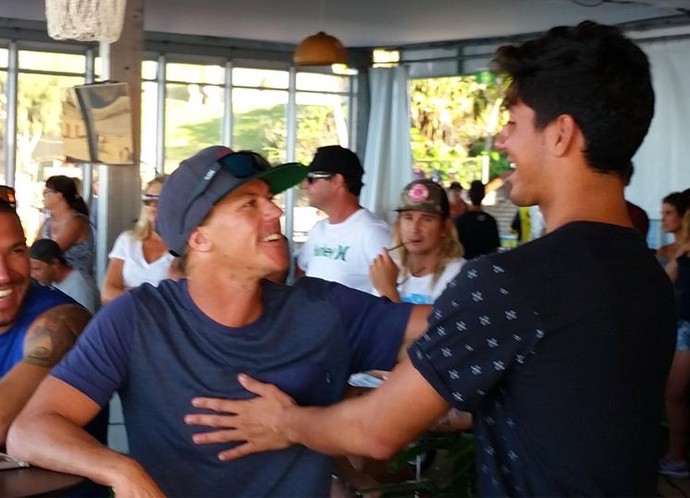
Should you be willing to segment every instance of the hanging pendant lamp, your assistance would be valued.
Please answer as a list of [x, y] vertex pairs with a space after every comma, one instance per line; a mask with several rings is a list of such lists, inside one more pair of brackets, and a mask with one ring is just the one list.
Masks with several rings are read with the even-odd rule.
[[304, 39], [298, 46], [293, 55], [293, 63], [298, 66], [329, 66], [335, 64], [347, 64], [347, 53], [342, 43], [336, 38], [323, 32], [320, 32]]

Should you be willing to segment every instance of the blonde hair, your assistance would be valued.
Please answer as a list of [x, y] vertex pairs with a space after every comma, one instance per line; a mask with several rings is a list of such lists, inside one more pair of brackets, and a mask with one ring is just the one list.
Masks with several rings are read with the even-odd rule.
[[[432, 274], [432, 282], [435, 285], [445, 269], [452, 260], [460, 258], [464, 255], [464, 248], [459, 240], [457, 231], [451, 217], [441, 217], [441, 221], [445, 228], [445, 237], [443, 237], [441, 245], [441, 250], [434, 266]], [[401, 266], [401, 277], [403, 281], [407, 279], [410, 273], [409, 262], [409, 252], [404, 245], [400, 248], [401, 254], [400, 262]], [[392, 242], [393, 247], [397, 246], [401, 244], [400, 233], [400, 217], [398, 216], [393, 227]]]
[[[153, 232], [153, 227], [148, 218], [148, 214], [145, 205], [142, 203], [138, 219], [134, 227], [131, 231], [132, 236], [137, 240], [144, 240], [150, 237]], [[145, 194], [152, 185], [158, 184], [163, 185], [168, 176], [162, 175], [156, 177], [147, 183], [143, 189], [142, 194]]]

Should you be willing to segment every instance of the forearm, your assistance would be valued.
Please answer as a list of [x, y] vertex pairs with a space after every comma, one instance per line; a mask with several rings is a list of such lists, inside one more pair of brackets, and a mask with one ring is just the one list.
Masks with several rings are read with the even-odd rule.
[[394, 455], [398, 449], [404, 446], [406, 441], [399, 441], [389, 440], [383, 437], [385, 432], [382, 427], [377, 429], [376, 421], [361, 415], [359, 408], [364, 408], [357, 401], [368, 396], [366, 395], [356, 399], [350, 399], [347, 403], [343, 403], [329, 407], [302, 407], [294, 406], [285, 411], [277, 430], [285, 435], [291, 443], [304, 445], [316, 451], [331, 455], [357, 455], [370, 457], [376, 459], [387, 459]]
[[37, 417], [21, 415], [10, 429], [7, 440], [7, 449], [12, 456], [28, 461], [35, 465], [59, 471], [83, 476], [93, 481], [107, 486], [116, 487], [119, 481], [143, 471], [135, 461], [104, 446], [79, 426], [59, 415], [51, 413]]

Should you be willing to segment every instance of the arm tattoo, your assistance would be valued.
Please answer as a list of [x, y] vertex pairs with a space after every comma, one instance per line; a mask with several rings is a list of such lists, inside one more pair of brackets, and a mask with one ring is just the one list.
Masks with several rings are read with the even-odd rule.
[[27, 332], [24, 344], [24, 362], [41, 367], [50, 368], [54, 366], [75, 343], [77, 338], [88, 320], [89, 316], [87, 312], [80, 307], [72, 305], [64, 305], [50, 309], [38, 317], [32, 324]]

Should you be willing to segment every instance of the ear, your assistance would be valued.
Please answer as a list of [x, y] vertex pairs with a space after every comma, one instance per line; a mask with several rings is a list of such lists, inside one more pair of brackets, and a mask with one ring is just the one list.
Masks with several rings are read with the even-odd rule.
[[567, 114], [560, 114], [551, 125], [553, 137], [551, 143], [554, 154], [558, 156], [563, 156], [569, 153], [581, 136], [581, 130], [571, 115]]
[[197, 226], [190, 235], [188, 239], [188, 245], [195, 250], [201, 252], [207, 252], [212, 248], [212, 244], [206, 232], [206, 227], [202, 226]]

